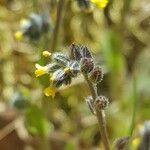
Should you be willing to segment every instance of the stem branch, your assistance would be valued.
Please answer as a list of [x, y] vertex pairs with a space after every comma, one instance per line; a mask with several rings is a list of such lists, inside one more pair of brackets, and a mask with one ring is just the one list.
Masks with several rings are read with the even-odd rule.
[[[102, 140], [105, 150], [110, 150], [109, 141], [108, 139], [106, 126], [104, 117], [103, 112], [103, 110], [96, 109], [96, 114], [98, 122], [98, 124]], [[88, 75], [84, 75], [84, 77], [88, 84], [93, 100], [95, 101], [95, 99], [96, 99], [98, 95], [97, 94], [97, 88], [94, 84], [90, 82], [87, 76]]]

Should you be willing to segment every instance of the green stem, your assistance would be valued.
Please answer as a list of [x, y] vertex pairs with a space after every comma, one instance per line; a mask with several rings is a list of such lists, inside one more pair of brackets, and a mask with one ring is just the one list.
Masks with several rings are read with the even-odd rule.
[[51, 44], [51, 49], [50, 49], [52, 53], [56, 47], [58, 38], [59, 30], [62, 20], [62, 14], [64, 13], [62, 13], [64, 6], [64, 0], [59, 0], [57, 10], [57, 15], [55, 27], [53, 33]]
[[[98, 122], [98, 124], [102, 140], [105, 150], [110, 150], [110, 148], [107, 132], [106, 125], [103, 113], [103, 110], [96, 109], [96, 114]], [[84, 75], [84, 77], [88, 84], [93, 100], [95, 101], [95, 99], [96, 99], [98, 95], [97, 94], [97, 88], [94, 84], [90, 82], [87, 76], [88, 75]]]
[[130, 138], [132, 137], [133, 132], [135, 124], [135, 120], [137, 109], [137, 103], [138, 105], [137, 100], [137, 87], [136, 78], [134, 74], [133, 79], [133, 108], [132, 121], [131, 122], [129, 134]]

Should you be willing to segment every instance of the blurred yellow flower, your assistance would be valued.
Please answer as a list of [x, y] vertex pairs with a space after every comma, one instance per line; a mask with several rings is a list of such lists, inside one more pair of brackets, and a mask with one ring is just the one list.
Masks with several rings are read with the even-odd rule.
[[46, 88], [44, 91], [45, 96], [52, 96], [52, 98], [54, 98], [57, 91], [57, 88], [53, 86], [49, 86], [51, 87]]
[[101, 9], [106, 7], [108, 3], [108, 0], [91, 0], [91, 2], [97, 6], [98, 8], [102, 8]]
[[23, 38], [23, 32], [19, 31], [16, 31], [14, 35], [16, 40], [21, 41]]
[[41, 66], [38, 64], [37, 64], [35, 66], [37, 69], [35, 71], [36, 78], [37, 77], [41, 76], [47, 73], [47, 66]]
[[28, 24], [30, 22], [28, 20], [23, 18], [22, 20], [21, 18], [20, 25], [23, 26], [24, 26]]
[[132, 142], [132, 146], [134, 149], [137, 148], [137, 147], [140, 143], [140, 138], [135, 138]]
[[42, 54], [44, 57], [47, 57], [51, 56], [51, 53], [47, 51], [43, 51]]

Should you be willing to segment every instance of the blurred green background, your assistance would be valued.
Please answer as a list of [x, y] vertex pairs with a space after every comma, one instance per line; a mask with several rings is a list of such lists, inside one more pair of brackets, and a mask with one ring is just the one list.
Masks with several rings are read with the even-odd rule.
[[[72, 42], [86, 45], [91, 49], [97, 63], [103, 67], [105, 73], [103, 81], [99, 84], [99, 94], [108, 97], [110, 104], [106, 112], [106, 121], [111, 145], [113, 145], [116, 139], [130, 135], [133, 124], [133, 139], [140, 137], [140, 131], [145, 121], [150, 119], [150, 49], [150, 5], [149, 0], [110, 0], [107, 6], [104, 10], [100, 9], [95, 6], [91, 6], [91, 8], [85, 8], [78, 4], [77, 0], [64, 0], [61, 12], [61, 18], [57, 41], [54, 50], [52, 45], [53, 35], [56, 23], [58, 2], [57, 0], [0, 0], [0, 149], [3, 150], [59, 150], [95, 150], [102, 146], [101, 142], [96, 118], [93, 116], [85, 102], [85, 97], [90, 94], [85, 82], [81, 76], [75, 79], [72, 84], [59, 90], [54, 99], [44, 96], [43, 91], [48, 81], [43, 78], [37, 79], [34, 74], [36, 62], [45, 63], [46, 59], [41, 58], [41, 54], [43, 50], [48, 50], [51, 52], [60, 51], [69, 54], [69, 47]], [[44, 12], [48, 13], [50, 22], [50, 31], [41, 35], [41, 38], [37, 40], [30, 40], [25, 38], [21, 41], [17, 41], [14, 37], [14, 33], [20, 29], [20, 19], [28, 18], [31, 13], [42, 13]], [[132, 116], [135, 111], [135, 117]]]

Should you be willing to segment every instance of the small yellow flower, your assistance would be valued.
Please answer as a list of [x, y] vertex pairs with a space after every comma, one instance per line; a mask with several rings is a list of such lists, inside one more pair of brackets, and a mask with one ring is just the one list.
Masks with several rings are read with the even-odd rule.
[[140, 138], [135, 138], [132, 142], [132, 146], [133, 148], [137, 148], [140, 143]]
[[64, 70], [65, 73], [69, 73], [71, 70], [71, 68], [70, 67], [66, 67]]
[[50, 80], [53, 84], [53, 82], [55, 79], [55, 78], [54, 74], [50, 76]]
[[108, 0], [91, 0], [91, 2], [97, 6], [98, 8], [102, 8], [101, 9], [106, 7], [108, 3]]
[[37, 64], [34, 66], [38, 69], [35, 70], [35, 73], [36, 77], [42, 76], [43, 75], [47, 73], [48, 73], [47, 68], [47, 66], [41, 66], [38, 64]]
[[52, 98], [54, 98], [57, 91], [57, 88], [53, 86], [49, 86], [51, 87], [46, 88], [44, 91], [45, 96], [52, 96]]
[[45, 57], [47, 57], [51, 56], [51, 53], [47, 51], [43, 51], [42, 55]]
[[23, 38], [23, 32], [19, 31], [17, 31], [17, 33], [16, 31], [14, 35], [16, 40], [21, 41]]

